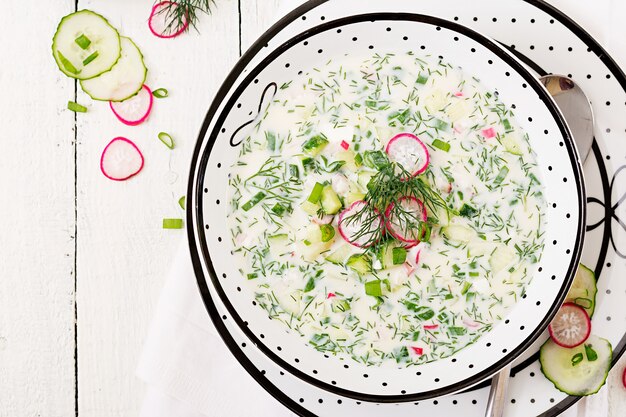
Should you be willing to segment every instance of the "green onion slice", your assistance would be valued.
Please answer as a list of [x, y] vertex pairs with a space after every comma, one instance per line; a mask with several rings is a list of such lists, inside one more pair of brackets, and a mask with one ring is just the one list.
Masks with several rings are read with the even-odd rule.
[[382, 296], [381, 280], [375, 280], [374, 281], [370, 281], [365, 283], [365, 292], [367, 295], [374, 296]]
[[165, 132], [160, 132], [158, 135], [159, 140], [163, 143], [170, 149], [174, 149], [175, 145], [174, 141], [172, 137], [172, 136]]
[[83, 113], [87, 112], [87, 108], [86, 107], [72, 101], [68, 101], [67, 107], [70, 111]]
[[258, 203], [266, 197], [266, 194], [262, 192], [258, 192], [258, 193], [254, 195], [251, 199], [242, 206], [243, 211], [248, 211]]
[[329, 242], [335, 235], [335, 230], [333, 226], [329, 224], [322, 224], [324, 225], [320, 225], [321, 237], [322, 242]]
[[93, 52], [93, 53], [83, 60], [83, 65], [87, 65], [97, 58], [99, 56], [99, 52], [97, 51]]
[[446, 142], [442, 141], [438, 139], [435, 139], [432, 144], [435, 147], [445, 152], [448, 152], [450, 148], [450, 144]]
[[164, 98], [168, 97], [169, 94], [167, 89], [163, 88], [158, 88], [152, 92], [153, 96], [157, 98]]
[[164, 218], [163, 221], [163, 229], [182, 229], [183, 227], [183, 219], [177, 218]]
[[324, 185], [318, 182], [317, 181], [307, 200], [312, 203], [314, 204], [319, 202], [321, 198], [324, 186]]
[[181, 209], [185, 210], [185, 208], [186, 196], [182, 196], [178, 201], [178, 203], [181, 208]]
[[91, 44], [91, 40], [83, 34], [80, 35], [80, 36], [75, 39], [75, 43], [84, 50], [86, 50], [89, 46]]

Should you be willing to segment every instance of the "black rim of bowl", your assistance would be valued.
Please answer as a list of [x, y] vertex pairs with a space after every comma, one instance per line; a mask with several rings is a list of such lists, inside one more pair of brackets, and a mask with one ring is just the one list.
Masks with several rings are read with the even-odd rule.
[[[203, 142], [211, 122], [216, 115], [218, 107], [228, 93], [232, 84], [258, 51], [278, 32], [302, 14], [328, 0], [313, 0], [301, 6], [283, 18], [256, 41], [237, 63], [218, 92], [209, 110], [201, 128], [192, 161], [188, 193], [195, 205], [187, 207], [187, 226], [192, 260], [201, 294], [210, 316], [231, 352], [250, 374], [276, 398], [285, 405], [302, 415], [314, 415], [290, 399], [263, 376], [236, 343], [224, 325], [211, 297], [206, 281], [201, 259], [204, 258], [210, 277], [219, 296], [232, 318], [249, 339], [268, 357], [279, 366], [299, 378], [317, 387], [337, 395], [362, 401], [388, 403], [418, 401], [448, 394], [473, 386], [509, 364], [528, 348], [544, 331], [562, 303], [577, 268], [583, 245], [586, 208], [582, 172], [571, 136], [562, 116], [548, 94], [535, 77], [492, 40], [464, 26], [436, 17], [407, 13], [374, 13], [352, 16], [335, 20], [310, 28], [289, 40], [275, 50], [250, 72], [231, 97], [209, 137], [206, 148], [202, 151]], [[202, 198], [205, 169], [219, 130], [218, 128], [224, 121], [228, 110], [235, 104], [233, 99], [252, 81], [259, 70], [285, 49], [314, 34], [348, 24], [373, 20], [409, 20], [447, 28], [474, 39], [497, 55], [522, 76], [541, 98], [558, 124], [570, 157], [578, 190], [579, 207], [578, 238], [574, 245], [566, 279], [549, 312], [535, 329], [520, 345], [513, 349], [502, 359], [481, 372], [463, 381], [433, 390], [399, 395], [372, 395], [339, 388], [316, 379], [294, 367], [279, 357], [249, 330], [230, 303], [217, 278], [203, 234]], [[196, 247], [196, 233], [201, 247]], [[198, 221], [194, 222], [194, 210], [197, 214]]]

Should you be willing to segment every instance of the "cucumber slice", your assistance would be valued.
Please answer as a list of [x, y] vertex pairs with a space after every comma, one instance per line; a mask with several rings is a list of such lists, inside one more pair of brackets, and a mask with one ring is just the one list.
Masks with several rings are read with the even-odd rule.
[[592, 335], [581, 345], [574, 348], [564, 348], [559, 346], [550, 339], [540, 348], [540, 363], [543, 374], [561, 391], [570, 395], [583, 396], [594, 394], [604, 385], [611, 365], [612, 355], [612, 348], [610, 342], [605, 339]]
[[593, 271], [582, 264], [580, 264], [572, 285], [565, 300], [579, 305], [585, 309], [590, 317], [592, 317], [595, 309], [595, 304], [597, 288], [595, 275]]
[[357, 254], [350, 256], [346, 263], [346, 266], [358, 273], [361, 276], [371, 272], [371, 261], [367, 255], [363, 254]]
[[52, 52], [59, 69], [67, 76], [82, 80], [96, 77], [110, 70], [121, 57], [121, 44], [119, 32], [102, 16], [89, 10], [82, 10], [63, 17], [60, 22], [54, 35], [52, 43]]
[[121, 37], [121, 46], [122, 44], [121, 56], [119, 60], [110, 71], [106, 72], [95, 78], [87, 80], [81, 80], [80, 84], [83, 90], [94, 100], [109, 101], [123, 101], [137, 94], [142, 88], [147, 75], [147, 69], [144, 64], [143, 60], [143, 56], [138, 48], [131, 39], [125, 37]]
[[471, 239], [474, 234], [475, 234], [471, 228], [461, 225], [453, 224], [443, 228], [443, 234], [449, 239], [455, 242], [462, 243], [468, 243]]
[[336, 193], [330, 185], [326, 185], [323, 189], [321, 194], [320, 203], [322, 208], [326, 214], [337, 214], [342, 207], [342, 204], [338, 197]]
[[339, 265], [343, 265], [347, 258], [351, 255], [352, 251], [352, 247], [348, 244], [344, 244], [328, 255], [325, 259], [330, 262]]
[[494, 274], [508, 267], [511, 263], [515, 261], [515, 252], [507, 246], [503, 245], [497, 247], [492, 254], [489, 260], [490, 265]]

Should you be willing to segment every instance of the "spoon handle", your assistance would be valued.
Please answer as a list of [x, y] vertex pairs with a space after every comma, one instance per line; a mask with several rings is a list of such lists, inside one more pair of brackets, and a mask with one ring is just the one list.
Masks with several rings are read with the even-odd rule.
[[497, 374], [493, 376], [486, 409], [485, 417], [502, 417], [504, 411], [505, 403], [507, 396], [507, 390], [509, 381], [510, 369], [510, 365], [504, 368]]

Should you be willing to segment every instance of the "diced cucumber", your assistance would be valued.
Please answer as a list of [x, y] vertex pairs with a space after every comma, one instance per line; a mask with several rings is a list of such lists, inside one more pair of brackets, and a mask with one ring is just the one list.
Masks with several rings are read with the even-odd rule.
[[365, 198], [365, 194], [360, 192], [355, 192], [349, 191], [345, 198], [346, 205], [350, 205], [355, 202], [363, 200]]
[[466, 100], [460, 99], [455, 101], [450, 105], [446, 109], [446, 113], [452, 123], [454, 123], [459, 120], [463, 119], [471, 113], [472, 107], [468, 104]]
[[324, 188], [324, 185], [318, 182], [316, 182], [308, 198], [307, 197], [307, 201], [314, 204], [320, 202]]
[[382, 282], [381, 280], [376, 280], [372, 281], [369, 281], [364, 284], [364, 288], [366, 295], [374, 296], [378, 297], [383, 295]]
[[343, 244], [338, 248], [327, 256], [325, 259], [330, 262], [339, 265], [343, 265], [346, 260], [351, 254], [353, 250], [351, 245], [347, 244]]
[[449, 152], [450, 148], [450, 144], [446, 142], [442, 141], [438, 139], [435, 139], [432, 143], [433, 147], [437, 148], [445, 152]]
[[363, 171], [358, 174], [358, 182], [361, 187], [365, 190], [369, 189], [367, 187], [371, 179], [374, 175], [375, 174], [371, 172], [367, 172]]
[[605, 383], [611, 366], [612, 356], [612, 346], [608, 340], [592, 335], [582, 344], [574, 348], [565, 348], [557, 345], [551, 338], [540, 348], [540, 357], [541, 371], [554, 385], [557, 389], [569, 395], [582, 396], [590, 395], [598, 392]]
[[509, 173], [509, 169], [507, 166], [503, 166], [500, 170], [498, 174], [494, 180], [494, 184], [496, 185], [500, 185]]
[[277, 234], [268, 237], [268, 241], [271, 255], [274, 259], [278, 259], [285, 254], [290, 252], [289, 243], [290, 243], [289, 239], [288, 234]]
[[469, 256], [473, 257], [485, 255], [491, 253], [494, 249], [494, 244], [490, 242], [484, 240], [476, 236], [471, 238], [471, 239], [467, 246], [468, 250]]
[[320, 203], [322, 208], [326, 214], [336, 214], [342, 208], [342, 204], [338, 197], [336, 193], [333, 189], [331, 185], [324, 186], [321, 194]]
[[467, 218], [471, 218], [475, 216], [478, 212], [475, 208], [469, 205], [464, 203], [459, 212], [460, 215]]
[[416, 81], [417, 84], [421, 84], [424, 85], [428, 81], [429, 75], [425, 73], [420, 72]]
[[460, 243], [465, 243], [469, 242], [471, 238], [475, 235], [474, 231], [470, 228], [462, 225], [452, 224], [442, 229], [444, 235], [452, 241]]
[[515, 137], [511, 134], [507, 134], [502, 137], [501, 142], [503, 146], [504, 146], [506, 151], [514, 155], [522, 155], [522, 151], [519, 143]]
[[303, 151], [310, 155], [315, 156], [319, 155], [323, 149], [327, 146], [329, 142], [326, 138], [321, 135], [317, 135], [308, 139], [303, 145]]
[[304, 237], [299, 235], [297, 245], [297, 253], [306, 261], [312, 262], [319, 259], [322, 253], [328, 251], [332, 244], [332, 241], [326, 242], [322, 242], [322, 233], [320, 229], [317, 225], [310, 225], [305, 231]]
[[490, 265], [494, 274], [502, 270], [509, 266], [516, 258], [515, 253], [512, 249], [505, 245], [499, 245], [494, 251], [491, 256], [489, 260]]
[[311, 203], [311, 202], [307, 200], [302, 203], [301, 208], [304, 212], [311, 216], [317, 216], [319, 211], [321, 207], [319, 203]]
[[390, 241], [385, 244], [381, 246], [377, 253], [377, 257], [381, 264], [382, 269], [386, 269], [394, 267], [402, 264], [405, 262], [407, 254], [407, 250], [394, 241]]
[[138, 48], [131, 39], [125, 37], [121, 37], [121, 56], [115, 65], [108, 71], [94, 78], [79, 81], [82, 88], [93, 100], [110, 101], [123, 101], [137, 94], [142, 88], [147, 75], [147, 69], [143, 60], [143, 56]]
[[363, 254], [356, 254], [349, 257], [346, 263], [346, 266], [358, 273], [361, 276], [371, 272], [371, 259], [367, 255]]
[[58, 26], [52, 42], [52, 52], [58, 66], [63, 73], [70, 77], [82, 80], [96, 77], [110, 70], [120, 58], [122, 48], [119, 33], [104, 17], [89, 10], [82, 10], [63, 17]]
[[596, 279], [593, 271], [582, 264], [580, 264], [572, 285], [568, 293], [566, 300], [576, 303], [585, 309], [590, 317], [592, 317], [595, 309], [595, 304], [597, 289]]
[[243, 204], [242, 208], [244, 211], [248, 211], [266, 197], [265, 193], [261, 192], [259, 192], [253, 196], [250, 200]]
[[358, 168], [355, 159], [355, 153], [350, 150], [344, 150], [336, 153], [336, 156], [339, 161], [344, 161], [345, 163], [344, 168], [355, 173]]

